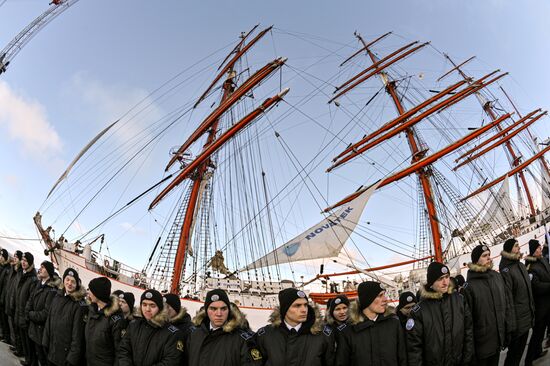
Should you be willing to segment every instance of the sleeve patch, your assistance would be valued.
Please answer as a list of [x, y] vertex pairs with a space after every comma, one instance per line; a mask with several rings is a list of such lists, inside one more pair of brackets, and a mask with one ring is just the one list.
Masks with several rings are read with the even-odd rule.
[[252, 357], [253, 361], [258, 361], [262, 359], [262, 355], [260, 351], [256, 348], [252, 348], [250, 351], [250, 356]]
[[245, 330], [244, 330], [240, 332], [241, 337], [246, 341], [247, 341], [253, 337], [253, 333]]
[[416, 313], [416, 311], [417, 313], [419, 309], [420, 311], [420, 304], [416, 304], [411, 310], [411, 311]]
[[331, 327], [327, 325], [325, 325], [323, 331], [323, 332], [326, 336], [330, 336], [332, 332], [333, 331]]
[[261, 336], [265, 334], [265, 327], [263, 327], [259, 329], [257, 333], [257, 335]]
[[170, 325], [167, 329], [172, 333], [177, 333], [175, 332], [179, 331], [179, 329], [173, 325]]
[[414, 328], [415, 323], [414, 319], [410, 318], [407, 321], [405, 326], [406, 330], [410, 331], [411, 330]]

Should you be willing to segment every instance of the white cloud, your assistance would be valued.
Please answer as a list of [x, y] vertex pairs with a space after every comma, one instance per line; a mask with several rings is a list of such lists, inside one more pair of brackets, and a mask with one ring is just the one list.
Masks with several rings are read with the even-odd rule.
[[147, 232], [143, 229], [132, 224], [127, 222], [124, 222], [120, 224], [120, 227], [126, 231], [126, 232], [130, 232], [135, 234], [138, 235], [145, 235], [146, 233]]
[[30, 100], [20, 95], [10, 88], [7, 83], [0, 81], [0, 129], [6, 129], [10, 138], [20, 144], [23, 153], [40, 161], [45, 161], [58, 155], [61, 151], [63, 146], [60, 137], [48, 120], [45, 109], [41, 104], [36, 101]]

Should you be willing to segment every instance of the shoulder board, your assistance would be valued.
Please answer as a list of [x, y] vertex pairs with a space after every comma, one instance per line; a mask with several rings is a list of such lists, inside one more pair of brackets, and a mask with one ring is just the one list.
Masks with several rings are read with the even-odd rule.
[[257, 332], [257, 335], [261, 336], [265, 334], [265, 327], [260, 328]]
[[172, 333], [175, 333], [180, 330], [175, 326], [173, 325], [169, 325], [167, 329]]
[[467, 282], [465, 282], [463, 286], [463, 289], [466, 289], [468, 287], [469, 283]]
[[326, 325], [325, 325], [323, 329], [323, 333], [327, 336], [330, 336], [333, 330], [330, 326]]
[[508, 267], [504, 267], [506, 268], [503, 268], [501, 272], [505, 273], [509, 272], [509, 268]]
[[86, 301], [87, 300], [80, 300], [79, 303], [80, 306], [87, 307], [88, 305]]
[[111, 319], [113, 322], [117, 322], [123, 318], [120, 315], [116, 314], [112, 316], [111, 315]]
[[246, 341], [247, 341], [253, 337], [254, 333], [250, 331], [246, 330], [241, 330], [239, 331], [241, 338], [242, 338]]
[[188, 328], [189, 332], [193, 332], [197, 330], [199, 328], [193, 325], [192, 325]]
[[347, 327], [347, 323], [343, 323], [341, 324], [337, 327], [338, 330], [341, 331]]
[[411, 311], [416, 313], [416, 311], [417, 313], [419, 309], [420, 311], [421, 306], [420, 308], [420, 304], [416, 304], [411, 310]]

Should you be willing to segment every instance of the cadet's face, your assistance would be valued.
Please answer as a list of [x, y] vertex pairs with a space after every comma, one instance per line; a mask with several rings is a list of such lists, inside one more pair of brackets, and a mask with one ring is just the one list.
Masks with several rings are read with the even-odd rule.
[[15, 266], [16, 265], [20, 263], [20, 261], [16, 255], [14, 253], [14, 256], [12, 258], [12, 262]]
[[368, 306], [369, 310], [377, 314], [382, 314], [386, 311], [388, 300], [386, 296], [386, 292], [385, 291], [381, 291], [372, 303]]
[[66, 276], [64, 280], [63, 281], [65, 290], [67, 293], [71, 293], [75, 291], [77, 286], [77, 284], [75, 278], [71, 276]]
[[518, 242], [516, 241], [512, 249], [512, 253], [514, 254], [518, 254], [520, 251], [520, 247]]
[[127, 303], [124, 299], [120, 299], [119, 297], [119, 304], [122, 311], [125, 314], [129, 313], [130, 311], [129, 307]]
[[215, 301], [210, 304], [207, 310], [207, 314], [212, 326], [216, 328], [220, 327], [224, 325], [228, 318], [229, 313], [229, 309], [226, 303], [222, 301]]
[[333, 316], [336, 320], [340, 322], [344, 322], [347, 320], [348, 316], [348, 306], [345, 304], [340, 304], [335, 307], [335, 308], [333, 312]]
[[308, 304], [307, 300], [303, 298], [298, 298], [300, 299], [295, 300], [286, 312], [285, 319], [290, 325], [294, 326], [307, 320], [308, 310]]
[[91, 289], [87, 289], [87, 296], [90, 302], [93, 303], [97, 303], [97, 299], [90, 290]]
[[539, 246], [534, 253], [534, 257], [541, 257], [542, 255], [542, 246], [539, 245]]
[[38, 271], [37, 276], [39, 279], [44, 280], [48, 278], [49, 276], [46, 269], [41, 264], [41, 266]]
[[154, 316], [158, 314], [160, 310], [154, 301], [148, 300], [143, 300], [141, 303], [141, 309], [142, 313], [146, 320], [151, 320]]
[[24, 269], [22, 270], [27, 270], [30, 266], [26, 259], [24, 257], [21, 261], [21, 267]]
[[477, 263], [479, 265], [488, 267], [492, 267], [493, 263], [492, 262], [490, 251], [484, 251], [479, 259]]
[[170, 305], [166, 304], [165, 304], [167, 308], [168, 314], [168, 316], [170, 319], [176, 316], [177, 314], [177, 313]]
[[449, 285], [450, 281], [450, 276], [449, 274], [445, 274], [437, 279], [432, 286], [432, 289], [437, 292], [442, 294], [447, 292], [448, 290]]
[[400, 309], [401, 313], [408, 317], [410, 313], [412, 308], [414, 307], [416, 303], [411, 303], [404, 306]]

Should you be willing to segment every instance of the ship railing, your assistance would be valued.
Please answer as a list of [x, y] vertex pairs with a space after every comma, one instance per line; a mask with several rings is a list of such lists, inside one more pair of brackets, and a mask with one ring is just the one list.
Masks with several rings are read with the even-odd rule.
[[86, 258], [86, 267], [91, 270], [129, 285], [143, 288], [147, 288], [149, 281], [145, 273], [118, 261], [108, 256], [95, 251], [92, 251], [90, 258]]

